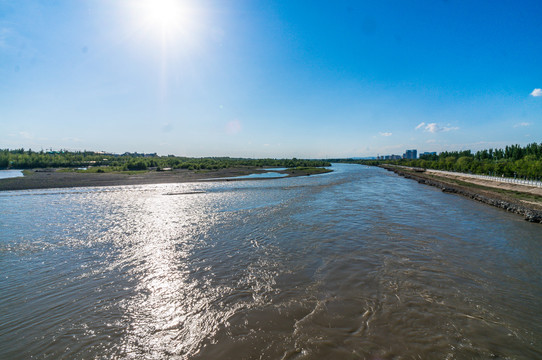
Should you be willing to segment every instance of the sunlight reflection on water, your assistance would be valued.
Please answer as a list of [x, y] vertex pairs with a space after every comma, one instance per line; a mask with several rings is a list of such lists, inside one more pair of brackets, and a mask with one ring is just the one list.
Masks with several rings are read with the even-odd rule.
[[[129, 273], [137, 281], [135, 297], [126, 302], [126, 315], [130, 320], [129, 329], [123, 342], [123, 351], [126, 355], [136, 358], [150, 354], [156, 356], [169, 353], [178, 354], [185, 354], [193, 352], [204, 337], [210, 334], [220, 319], [220, 314], [214, 314], [208, 307], [208, 303], [216, 296], [215, 291], [202, 294], [202, 279], [190, 278], [189, 255], [199, 240], [193, 234], [205, 234], [207, 228], [213, 226], [212, 217], [196, 216], [203, 213], [205, 204], [199, 204], [197, 195], [178, 198], [154, 196], [141, 201], [139, 213], [130, 213], [134, 218], [136, 232], [128, 240], [132, 245], [121, 255], [125, 262], [140, 264]], [[194, 220], [193, 209], [199, 209]], [[186, 211], [191, 208], [192, 220]]]

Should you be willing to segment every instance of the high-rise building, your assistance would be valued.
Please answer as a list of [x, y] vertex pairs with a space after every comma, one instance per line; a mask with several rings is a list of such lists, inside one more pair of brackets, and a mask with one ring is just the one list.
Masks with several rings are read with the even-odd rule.
[[405, 154], [403, 156], [404, 159], [417, 159], [417, 150], [415, 149], [411, 149], [413, 150], [406, 150]]

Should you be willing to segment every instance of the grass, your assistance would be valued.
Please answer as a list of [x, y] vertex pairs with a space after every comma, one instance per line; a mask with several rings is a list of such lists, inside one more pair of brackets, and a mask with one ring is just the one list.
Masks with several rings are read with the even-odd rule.
[[304, 173], [307, 175], [323, 174], [324, 173], [332, 172], [333, 170], [320, 167], [297, 167], [288, 169], [289, 170], [299, 171]]
[[208, 173], [212, 171], [215, 171], [215, 169], [204, 169], [202, 170], [195, 170], [195, 173]]

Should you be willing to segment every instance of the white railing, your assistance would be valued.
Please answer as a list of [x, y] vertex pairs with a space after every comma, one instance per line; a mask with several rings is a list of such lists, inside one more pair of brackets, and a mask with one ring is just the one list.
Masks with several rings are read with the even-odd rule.
[[[487, 175], [479, 175], [459, 172], [443, 171], [441, 170], [427, 169], [428, 172], [447, 174], [457, 176], [469, 177], [474, 178], [488, 180], [497, 182], [508, 183], [542, 188], [542, 181], [531, 180], [527, 179], [515, 178], [500, 177]], [[414, 168], [406, 166], [398, 165], [391, 165], [393, 166], [410, 169], [422, 169], [420, 168]]]
[[519, 184], [520, 185], [537, 187], [542, 188], [542, 182], [533, 180], [516, 178], [511, 178], [494, 176], [484, 175], [478, 175], [465, 173], [436, 170], [428, 169], [428, 171], [459, 176], [468, 177], [487, 180], [505, 183]]

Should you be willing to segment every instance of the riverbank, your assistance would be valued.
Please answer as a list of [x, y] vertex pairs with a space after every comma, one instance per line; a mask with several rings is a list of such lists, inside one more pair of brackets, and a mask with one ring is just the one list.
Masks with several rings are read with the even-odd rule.
[[415, 180], [422, 184], [438, 187], [444, 192], [458, 194], [483, 203], [493, 206], [524, 216], [525, 220], [538, 223], [542, 223], [542, 196], [538, 195], [538, 191], [526, 186], [515, 186], [512, 188], [507, 184], [496, 183], [488, 184], [474, 180], [470, 180], [466, 177], [438, 174], [428, 171], [424, 171], [388, 165], [381, 165], [381, 167], [404, 177]]
[[[213, 170], [197, 170], [177, 169], [169, 171], [144, 171], [110, 172], [103, 173], [68, 171], [56, 169], [44, 169], [24, 170], [24, 177], [0, 179], [0, 191], [58, 188], [79, 187], [110, 186], [179, 183], [205, 181], [244, 181], [248, 179], [231, 179], [223, 180], [219, 178], [228, 178], [257, 173], [263, 173], [268, 171], [261, 168], [251, 167], [237, 167]], [[275, 172], [287, 174], [287, 177], [306, 176], [331, 171], [324, 168], [293, 168]], [[251, 180], [266, 180], [265, 178]]]

